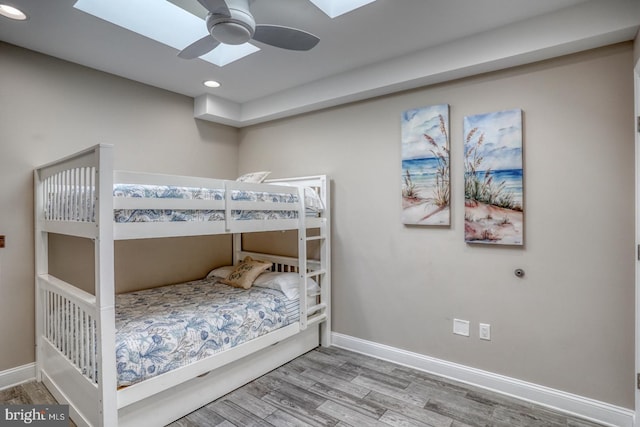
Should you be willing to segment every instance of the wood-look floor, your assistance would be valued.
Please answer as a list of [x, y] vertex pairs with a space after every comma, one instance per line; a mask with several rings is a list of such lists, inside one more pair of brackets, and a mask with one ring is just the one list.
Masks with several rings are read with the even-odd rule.
[[[462, 427], [469, 426], [526, 427], [594, 427], [598, 424], [572, 417], [508, 397], [458, 383], [419, 371], [333, 347], [316, 349], [171, 424], [170, 427], [291, 426], [334, 426], [338, 427], [399, 426]], [[53, 403], [53, 398], [41, 384], [31, 382], [0, 392], [0, 403]]]

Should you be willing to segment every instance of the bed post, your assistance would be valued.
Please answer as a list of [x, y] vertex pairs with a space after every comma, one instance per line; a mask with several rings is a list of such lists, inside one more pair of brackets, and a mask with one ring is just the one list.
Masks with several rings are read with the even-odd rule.
[[44, 198], [39, 170], [34, 170], [34, 213], [35, 231], [34, 235], [35, 241], [35, 314], [35, 342], [36, 364], [36, 380], [42, 382], [42, 347], [40, 340], [42, 336], [43, 328], [41, 290], [38, 281], [38, 276], [44, 274], [48, 274], [48, 234], [42, 230], [42, 225], [44, 206]]
[[242, 234], [240, 233], [233, 233], [232, 236], [232, 265], [236, 265], [239, 263], [240, 259], [240, 253], [243, 249], [242, 244]]
[[117, 397], [117, 381], [115, 351], [115, 321], [114, 250], [113, 205], [112, 195], [113, 189], [113, 157], [112, 146], [101, 145], [96, 148], [96, 189], [97, 193], [96, 222], [98, 229], [97, 237], [94, 241], [95, 267], [95, 291], [97, 312], [98, 376], [98, 383], [100, 400], [98, 404], [99, 419], [103, 427], [115, 426], [118, 422]]
[[325, 237], [321, 240], [320, 253], [321, 269], [325, 272], [323, 285], [321, 289], [322, 294], [321, 301], [328, 302], [325, 311], [326, 315], [326, 319], [320, 326], [320, 335], [321, 345], [325, 347], [331, 346], [331, 334], [332, 330], [331, 321], [331, 285], [332, 281], [331, 274], [331, 203], [330, 190], [331, 182], [328, 176], [322, 176], [323, 183], [320, 187], [320, 196], [325, 205], [320, 230], [321, 236]]

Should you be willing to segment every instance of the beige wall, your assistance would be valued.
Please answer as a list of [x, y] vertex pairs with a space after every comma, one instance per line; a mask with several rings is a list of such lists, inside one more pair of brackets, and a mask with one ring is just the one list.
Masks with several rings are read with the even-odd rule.
[[[634, 407], [634, 204], [633, 55], [632, 42], [566, 57], [242, 129], [240, 133], [240, 171], [270, 169], [280, 176], [326, 173], [333, 178], [333, 331], [536, 383], [628, 408]], [[462, 120], [463, 116], [520, 107], [524, 111], [526, 246], [522, 248], [469, 245], [463, 242]], [[400, 221], [400, 114], [403, 110], [445, 102], [451, 105], [452, 199], [452, 226], [448, 228], [406, 227]], [[452, 335], [452, 318], [471, 320], [471, 338]], [[478, 322], [492, 325], [492, 341], [478, 340]], [[512, 274], [515, 268], [523, 268], [527, 275], [521, 280]]]
[[[232, 263], [231, 242], [231, 235], [217, 235], [159, 239], [149, 239], [116, 241], [114, 247], [115, 290], [119, 293], [143, 289], [202, 278], [214, 267]], [[94, 276], [94, 244], [91, 240], [62, 235], [49, 234], [49, 273], [78, 287], [94, 295]]]
[[[98, 143], [115, 144], [115, 165], [117, 169], [224, 178], [236, 177], [238, 153], [236, 129], [193, 119], [193, 99], [115, 77], [0, 42], [0, 234], [6, 235], [7, 246], [0, 251], [0, 371], [34, 362], [33, 261], [33, 167]], [[205, 272], [208, 265], [225, 262], [230, 259], [228, 236], [220, 238], [199, 238], [187, 243], [180, 239], [168, 239], [130, 243], [119, 242], [116, 248], [116, 262], [125, 267], [117, 272], [118, 288], [146, 287], [145, 278], [155, 285], [163, 278], [173, 281], [191, 278]], [[79, 259], [77, 265], [59, 267], [65, 277], [86, 277], [93, 267], [91, 245], [86, 241], [78, 247]], [[132, 262], [131, 254], [149, 250], [154, 251]], [[195, 255], [184, 250], [194, 246], [207, 250]], [[207, 256], [219, 258], [206, 263]]]

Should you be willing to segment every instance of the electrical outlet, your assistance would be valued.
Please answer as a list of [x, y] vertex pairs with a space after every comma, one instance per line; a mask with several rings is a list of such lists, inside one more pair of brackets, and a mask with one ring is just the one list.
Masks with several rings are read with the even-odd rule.
[[482, 340], [491, 340], [491, 328], [490, 324], [486, 324], [480, 323], [479, 326], [479, 338]]
[[469, 333], [470, 327], [470, 322], [465, 320], [455, 319], [453, 321], [453, 333], [458, 335], [467, 336], [467, 337], [471, 334]]

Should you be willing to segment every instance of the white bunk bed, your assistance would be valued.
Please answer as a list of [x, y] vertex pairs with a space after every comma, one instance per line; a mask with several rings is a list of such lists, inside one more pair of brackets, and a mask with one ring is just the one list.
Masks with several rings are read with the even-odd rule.
[[[326, 176], [295, 178], [260, 184], [214, 179], [113, 171], [113, 146], [98, 145], [41, 167], [34, 171], [35, 205], [36, 346], [37, 379], [43, 382], [59, 401], [70, 405], [70, 415], [77, 425], [116, 426], [162, 425], [167, 424], [300, 355], [320, 345], [330, 346], [330, 211], [329, 182]], [[114, 281], [114, 240], [217, 234], [233, 233], [234, 264], [247, 256], [272, 262], [274, 271], [297, 272], [299, 280], [299, 318], [295, 322], [222, 352], [126, 387], [118, 387], [116, 371], [116, 335]], [[95, 295], [88, 293], [48, 273], [48, 232], [92, 239], [95, 246]], [[298, 233], [298, 258], [243, 251], [241, 233], [296, 229]], [[115, 184], [156, 186], [175, 186], [196, 189], [200, 196], [192, 198], [116, 197]], [[217, 212], [212, 216], [196, 214], [197, 221], [117, 222], [118, 214], [127, 210], [144, 211]], [[305, 202], [305, 192], [310, 188], [316, 189], [324, 208], [310, 215]], [[282, 195], [276, 199], [268, 197], [266, 201], [251, 201], [237, 196], [248, 192]], [[307, 242], [318, 240], [320, 257], [316, 260], [307, 259]], [[307, 284], [312, 278], [320, 285], [320, 292], [312, 298], [306, 294]], [[201, 190], [214, 190], [223, 196], [203, 196]], [[257, 212], [257, 216], [245, 215], [248, 211]], [[307, 235], [309, 229], [319, 230]]]

